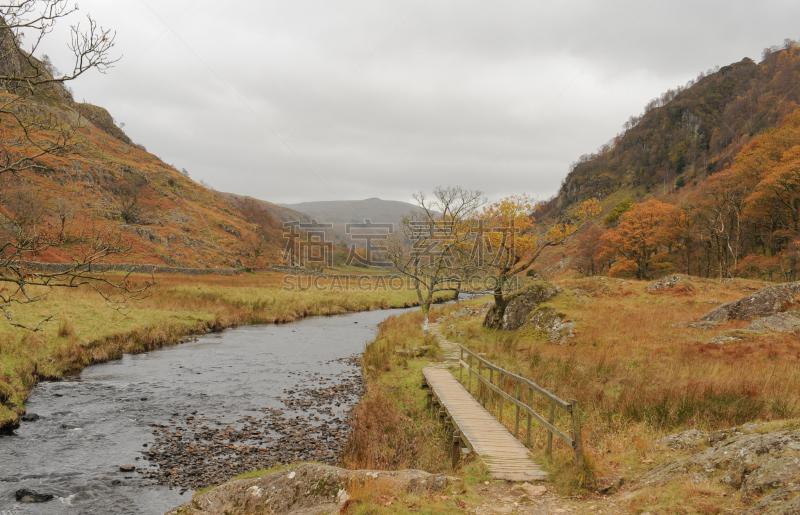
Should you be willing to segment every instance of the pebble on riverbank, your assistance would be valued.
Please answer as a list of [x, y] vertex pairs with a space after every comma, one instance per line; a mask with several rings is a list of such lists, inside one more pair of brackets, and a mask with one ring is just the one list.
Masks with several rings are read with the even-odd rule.
[[152, 424], [157, 441], [142, 453], [151, 466], [137, 468], [139, 473], [160, 483], [175, 487], [197, 489], [220, 484], [237, 475], [254, 470], [267, 469], [277, 465], [306, 461], [336, 464], [349, 432], [348, 413], [336, 407], [354, 405], [364, 393], [363, 379], [360, 372], [360, 357], [351, 357], [333, 361], [351, 365], [355, 370], [330, 376], [314, 375], [297, 384], [294, 388], [285, 390], [286, 397], [278, 399], [286, 406], [279, 409], [262, 407], [260, 416], [246, 416], [233, 423], [199, 415], [195, 413], [175, 417], [171, 424]]

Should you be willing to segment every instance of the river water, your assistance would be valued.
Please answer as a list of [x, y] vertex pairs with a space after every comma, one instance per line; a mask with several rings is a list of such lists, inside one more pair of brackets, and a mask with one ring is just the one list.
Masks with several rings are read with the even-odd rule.
[[[308, 416], [317, 427], [327, 420], [343, 420], [358, 396], [347, 396], [317, 412], [308, 406], [287, 405], [293, 392], [343, 380], [360, 382], [358, 364], [346, 358], [359, 354], [375, 336], [381, 320], [407, 310], [387, 310], [307, 319], [291, 324], [242, 327], [200, 337], [195, 341], [88, 367], [82, 373], [61, 382], [40, 383], [34, 389], [26, 405], [27, 412], [39, 414], [40, 420], [22, 423], [12, 436], [0, 437], [0, 515], [45, 514], [115, 514], [160, 515], [191, 498], [193, 489], [158, 484], [142, 470], [157, 473], [159, 465], [146, 454], [155, 446], [164, 450], [164, 442], [181, 445], [181, 433], [174, 427], [192, 426], [241, 428], [243, 423], [269, 414], [274, 431], [259, 432], [260, 438], [271, 433], [279, 444], [280, 421], [295, 416]], [[18, 503], [14, 492], [24, 488], [56, 497], [45, 503]], [[121, 472], [119, 466], [133, 464], [139, 472]], [[247, 444], [269, 446], [269, 442], [255, 439]], [[185, 470], [191, 475], [192, 463], [186, 463]], [[275, 423], [275, 412], [283, 418]], [[209, 442], [206, 451], [216, 444]]]

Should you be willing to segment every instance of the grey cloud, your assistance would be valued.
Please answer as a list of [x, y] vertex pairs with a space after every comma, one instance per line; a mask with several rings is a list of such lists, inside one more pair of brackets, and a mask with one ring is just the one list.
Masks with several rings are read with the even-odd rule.
[[[206, 0], [126, 0], [81, 0], [81, 9], [117, 30], [123, 60], [105, 76], [93, 75], [74, 83], [75, 95], [108, 108], [135, 141], [145, 144], [149, 150], [220, 189], [280, 202], [376, 197], [406, 201], [412, 192], [442, 184], [468, 184], [494, 197], [524, 191], [545, 198], [555, 193], [571, 162], [614, 136], [628, 116], [639, 113], [646, 101], [716, 65], [724, 65], [747, 56], [758, 60], [762, 48], [800, 34], [794, 23], [800, 13], [800, 3], [786, 1], [746, 2], [646, 1], [492, 2], [440, 0], [386, 2], [342, 1], [267, 2], [248, 0], [225, 6]], [[57, 65], [64, 53], [56, 46], [47, 49]], [[170, 24], [190, 6], [158, 40], [165, 28], [159, 18]], [[52, 35], [51, 42], [63, 35], [64, 27]]]

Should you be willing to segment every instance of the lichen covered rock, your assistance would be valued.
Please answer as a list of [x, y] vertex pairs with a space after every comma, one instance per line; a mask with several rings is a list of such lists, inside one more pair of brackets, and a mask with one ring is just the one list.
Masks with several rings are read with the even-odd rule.
[[563, 290], [557, 286], [545, 281], [539, 281], [509, 295], [505, 311], [501, 314], [496, 305], [490, 306], [483, 324], [489, 327], [497, 327], [498, 318], [502, 316], [500, 327], [505, 330], [517, 330], [525, 324], [529, 314], [536, 309], [538, 305], [551, 299]]
[[692, 429], [671, 435], [656, 441], [656, 443], [663, 445], [672, 449], [694, 449], [708, 442], [708, 432]]
[[268, 513], [305, 515], [329, 513], [338, 513], [340, 506], [348, 500], [353, 489], [375, 488], [380, 490], [419, 495], [427, 495], [444, 490], [449, 480], [447, 476], [415, 470], [389, 471], [347, 470], [335, 467], [306, 463], [256, 478], [232, 481], [196, 496], [190, 501], [170, 511], [167, 515], [225, 515], [234, 513], [244, 515]]
[[785, 333], [795, 333], [800, 331], [800, 312], [796, 311], [789, 311], [775, 314], [771, 316], [757, 319], [743, 329], [754, 331], [769, 331]]
[[658, 485], [686, 478], [696, 481], [716, 480], [739, 490], [745, 499], [754, 499], [775, 489], [796, 485], [800, 480], [800, 429], [778, 430], [761, 434], [743, 432], [733, 429], [709, 434], [710, 448], [686, 458], [682, 458], [661, 464], [643, 477], [639, 485]]
[[549, 306], [543, 306], [530, 313], [522, 327], [524, 328], [531, 327], [535, 329], [545, 331], [548, 335], [550, 341], [562, 343], [568, 338], [572, 337], [575, 324], [566, 321], [568, 317]]
[[768, 287], [753, 294], [730, 303], [724, 304], [705, 314], [700, 320], [705, 321], [750, 320], [757, 318], [771, 316], [781, 311], [785, 305], [794, 301], [795, 296], [800, 295], [800, 282], [795, 282]]

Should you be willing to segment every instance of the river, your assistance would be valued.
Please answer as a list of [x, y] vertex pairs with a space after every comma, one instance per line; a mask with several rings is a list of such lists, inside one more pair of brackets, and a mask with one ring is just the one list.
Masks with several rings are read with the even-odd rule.
[[[61, 381], [37, 384], [25, 406], [28, 412], [40, 415], [37, 421], [23, 422], [12, 436], [0, 437], [0, 514], [111, 514], [160, 515], [191, 498], [189, 483], [200, 484], [208, 477], [218, 478], [279, 461], [305, 459], [334, 462], [341, 445], [347, 411], [357, 402], [361, 386], [360, 368], [354, 359], [375, 336], [380, 321], [408, 310], [388, 310], [306, 319], [292, 324], [245, 326], [199, 337], [195, 341], [88, 367], [79, 374]], [[44, 503], [22, 503], [15, 501], [15, 491], [27, 489], [56, 497]], [[136, 472], [121, 472], [122, 465], [135, 465]]]

